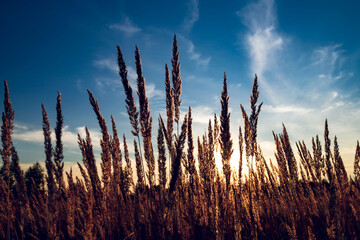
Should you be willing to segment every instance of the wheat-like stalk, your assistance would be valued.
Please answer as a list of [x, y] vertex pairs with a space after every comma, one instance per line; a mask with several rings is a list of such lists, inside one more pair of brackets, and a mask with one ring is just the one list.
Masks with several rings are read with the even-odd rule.
[[174, 100], [173, 91], [171, 87], [171, 85], [169, 71], [167, 64], [165, 64], [165, 85], [166, 99], [166, 103], [167, 123], [167, 131], [169, 136], [172, 136], [173, 132], [174, 111]]
[[130, 179], [130, 183], [133, 187], [134, 184], [133, 179], [133, 173], [130, 159], [129, 154], [128, 148], [125, 135], [123, 135], [124, 154], [124, 158], [126, 163], [126, 173], [129, 177]]
[[152, 141], [151, 139], [152, 135], [152, 118], [150, 114], [148, 99], [146, 95], [145, 83], [145, 79], [142, 73], [142, 66], [141, 62], [140, 53], [138, 48], [136, 45], [135, 56], [135, 60], [137, 76], [137, 85], [138, 89], [137, 94], [139, 99], [140, 113], [140, 119], [141, 131], [143, 139], [144, 145], [144, 150], [145, 160], [147, 164], [148, 170], [148, 179], [150, 187], [152, 187], [154, 182], [155, 170], [155, 160], [153, 152]]
[[[230, 132], [229, 97], [225, 73], [221, 98], [221, 113], [218, 121], [216, 114], [210, 119], [206, 132], [197, 138], [197, 150], [193, 141], [193, 129], [195, 121], [191, 107], [181, 126], [181, 131], [173, 135], [173, 122], [179, 123], [181, 87], [179, 56], [175, 35], [173, 46], [172, 72], [173, 80], [171, 87], [169, 70], [165, 65], [166, 125], [159, 114], [159, 126], [157, 130], [157, 171], [155, 176], [155, 162], [152, 141], [152, 121], [138, 47], [135, 53], [137, 76], [137, 90], [140, 112], [137, 111], [121, 50], [117, 46], [119, 71], [126, 95], [126, 105], [134, 138], [134, 160], [130, 156], [125, 135], [123, 135], [123, 152], [126, 165], [123, 171], [120, 141], [114, 119], [111, 115], [112, 137], [108, 131], [98, 103], [89, 90], [89, 98], [102, 132], [100, 155], [102, 168], [99, 174], [89, 130], [85, 128], [86, 137], [77, 136], [83, 163], [78, 165], [82, 177], [74, 176], [72, 170], [66, 173], [67, 181], [61, 180], [63, 168], [62, 130], [63, 124], [60, 92], [57, 99], [57, 121], [55, 129], [55, 152], [52, 148], [50, 124], [44, 105], [42, 105], [42, 123], [44, 139], [46, 176], [46, 188], [44, 182], [44, 171], [38, 162], [24, 173], [12, 137], [14, 114], [9, 97], [9, 90], [5, 81], [4, 109], [1, 129], [3, 165], [0, 170], [0, 239], [7, 239], [303, 239], [356, 239], [360, 234], [360, 162], [360, 147], [357, 141], [354, 164], [354, 177], [347, 174], [340, 151], [338, 140], [335, 135], [332, 150], [327, 119], [325, 123], [324, 138], [325, 147], [322, 146], [318, 136], [312, 138], [312, 147], [308, 150], [304, 140], [296, 142], [299, 161], [293, 152], [288, 132], [284, 124], [280, 135], [273, 132], [276, 164], [271, 159], [265, 159], [257, 139], [257, 123], [262, 104], [258, 105], [259, 95], [258, 79], [256, 74], [250, 98], [250, 114], [240, 105], [244, 125], [239, 126], [239, 173], [231, 172], [229, 163], [233, 147]], [[222, 175], [215, 163], [215, 151], [219, 141], [223, 164]], [[144, 171], [140, 137], [143, 141], [144, 155], [148, 172]], [[243, 168], [243, 154], [250, 169], [246, 173]], [[135, 159], [137, 176], [133, 176], [131, 164]], [[166, 176], [167, 166], [171, 170], [170, 178]], [[168, 150], [167, 157], [165, 143]]]
[[134, 146], [135, 158], [137, 174], [137, 180], [138, 178], [137, 184], [140, 188], [144, 188], [145, 184], [144, 179], [144, 174], [141, 160], [140, 155], [137, 144], [137, 143], [134, 139]]
[[287, 162], [287, 166], [290, 178], [293, 183], [296, 183], [298, 179], [298, 173], [296, 160], [293, 153], [288, 135], [284, 123], [283, 125], [283, 132], [280, 136], [281, 141], [284, 154]]
[[[232, 153], [233, 153], [231, 136], [230, 129], [230, 122], [229, 103], [229, 99], [227, 87], [227, 82], [226, 73], [224, 73], [223, 88], [221, 95], [221, 104], [220, 127], [220, 140], [221, 152], [223, 167], [223, 172], [225, 176], [226, 182], [226, 187], [228, 193], [230, 183], [231, 169], [230, 165], [230, 161]], [[215, 132], [216, 134], [216, 129]]]
[[[172, 90], [174, 102], [174, 115], [175, 121], [178, 127], [180, 116], [180, 112], [181, 98], [180, 100], [181, 92], [181, 85], [182, 83], [180, 75], [180, 68], [179, 55], [177, 41], [176, 35], [174, 35], [172, 53], [173, 51], [173, 56], [171, 60], [172, 64], [172, 76], [173, 88]], [[179, 128], [177, 131], [177, 135], [179, 135]]]
[[166, 171], [166, 163], [165, 140], [161, 124], [160, 120], [159, 118], [159, 123], [157, 140], [158, 150], [158, 167], [159, 183], [163, 190], [165, 188], [167, 182]]
[[243, 158], [243, 148], [244, 140], [242, 130], [240, 125], [239, 127], [239, 171], [238, 175], [239, 181], [239, 186], [241, 187], [242, 172]]
[[110, 139], [108, 131], [105, 120], [104, 119], [100, 112], [100, 108], [99, 107], [98, 102], [94, 97], [92, 93], [88, 90], [89, 100], [97, 117], [102, 134], [102, 139], [100, 140], [101, 150], [102, 148], [101, 157], [102, 181], [104, 184], [104, 188], [105, 196], [106, 198], [109, 190], [109, 186], [111, 171], [111, 162], [110, 143]]
[[358, 182], [359, 182], [360, 178], [360, 148], [359, 141], [357, 141], [356, 149], [355, 153], [354, 168], [354, 172], [353, 170], [355, 181]]
[[52, 202], [54, 195], [56, 191], [56, 187], [54, 177], [54, 164], [52, 160], [53, 150], [52, 148], [51, 137], [50, 125], [47, 113], [44, 105], [43, 104], [41, 105], [42, 109], [43, 123], [42, 122], [43, 128], [44, 141], [45, 153], [45, 164], [47, 172], [47, 178], [46, 176], [48, 191], [49, 197]]
[[333, 178], [332, 166], [331, 161], [332, 156], [330, 148], [331, 141], [329, 137], [328, 123], [326, 118], [325, 123], [324, 137], [325, 143], [325, 161], [326, 171], [327, 177], [330, 183], [331, 184], [332, 184]]
[[135, 100], [134, 100], [132, 88], [129, 81], [127, 77], [127, 71], [126, 66], [121, 50], [119, 46], [116, 46], [117, 50], [117, 57], [119, 69], [119, 74], [121, 78], [125, 93], [126, 97], [126, 107], [128, 114], [130, 122], [133, 128], [132, 133], [135, 137], [139, 137], [138, 117], [138, 113], [136, 109]]
[[10, 238], [10, 234], [11, 224], [10, 220], [11, 216], [10, 189], [10, 160], [9, 160], [11, 153], [11, 142], [13, 129], [14, 125], [13, 126], [14, 112], [10, 101], [9, 92], [8, 86], [6, 81], [4, 81], [4, 111], [2, 114], [1, 138], [2, 142], [2, 146], [3, 148], [1, 152], [2, 157], [5, 170], [5, 179], [7, 179], [7, 185], [8, 189], [6, 202], [7, 210], [6, 217], [7, 215], [7, 222], [6, 227], [7, 225], [6, 235], [9, 240]]
[[170, 181], [169, 191], [172, 192], [174, 191], [176, 186], [179, 181], [178, 182], [180, 171], [181, 173], [181, 159], [183, 154], [183, 150], [186, 138], [187, 128], [187, 115], [185, 115], [183, 123], [181, 129], [181, 133], [177, 139], [176, 138], [175, 149], [175, 157], [173, 163], [172, 161], [172, 166], [171, 173], [172, 173]]
[[112, 176], [115, 182], [115, 183], [123, 185], [123, 183], [121, 183], [122, 165], [122, 157], [120, 145], [120, 141], [118, 135], [115, 121], [112, 115], [111, 114], [112, 128], [113, 136], [111, 141], [110, 142], [110, 147], [113, 163], [113, 174]]
[[55, 135], [56, 141], [55, 140], [54, 159], [54, 172], [57, 184], [57, 186], [59, 194], [63, 194], [64, 190], [63, 170], [64, 166], [63, 159], [64, 158], [63, 153], [63, 146], [61, 138], [62, 137], [63, 119], [62, 111], [61, 106], [61, 96], [60, 92], [58, 92], [56, 108], [57, 117], [56, 118], [56, 126], [54, 130], [55, 131]]
[[252, 138], [251, 145], [251, 155], [255, 155], [254, 154], [256, 150], [257, 142], [256, 143], [257, 133], [257, 127], [258, 119], [261, 109], [263, 103], [259, 103], [261, 104], [258, 106], [257, 105], [257, 101], [259, 96], [258, 85], [258, 81], [256, 73], [255, 76], [253, 84], [252, 93], [250, 97], [251, 114], [249, 118], [251, 129]]

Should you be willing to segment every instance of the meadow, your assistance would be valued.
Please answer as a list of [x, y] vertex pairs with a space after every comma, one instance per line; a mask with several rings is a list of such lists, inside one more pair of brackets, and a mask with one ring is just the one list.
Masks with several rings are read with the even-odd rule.
[[[3, 161], [0, 182], [0, 239], [358, 239], [360, 232], [360, 150], [359, 142], [354, 150], [354, 172], [350, 175], [345, 169], [336, 137], [330, 140], [327, 119], [324, 125], [324, 136], [313, 136], [312, 146], [306, 146], [304, 141], [297, 142], [294, 150], [284, 124], [282, 133], [273, 133], [275, 145], [275, 162], [265, 159], [257, 140], [257, 127], [262, 105], [259, 101], [258, 79], [255, 75], [250, 96], [250, 109], [246, 109], [240, 104], [243, 121], [236, 136], [231, 136], [228, 87], [225, 72], [220, 100], [221, 113], [209, 120], [208, 131], [202, 136], [193, 136], [191, 106], [184, 118], [180, 120], [181, 92], [182, 83], [180, 73], [179, 51], [175, 35], [170, 69], [166, 64], [165, 69], [166, 116], [152, 116], [149, 107], [139, 48], [135, 50], [137, 84], [136, 95], [129, 82], [126, 65], [120, 47], [117, 45], [117, 58], [120, 77], [126, 97], [125, 103], [133, 136], [120, 135], [113, 116], [110, 124], [105, 122], [95, 96], [88, 89], [88, 96], [101, 130], [101, 168], [97, 169], [93, 143], [87, 128], [85, 137], [78, 135], [78, 143], [83, 162], [77, 164], [82, 176], [73, 176], [72, 171], [64, 173], [64, 160], [62, 139], [63, 119], [60, 94], [58, 92], [56, 110], [57, 114], [54, 146], [51, 137], [51, 130], [46, 108], [42, 105], [45, 164], [45, 170], [37, 162], [25, 172], [20, 168], [20, 160], [12, 140], [14, 124], [14, 112], [10, 99], [8, 84], [4, 81], [4, 109], [1, 127], [1, 153]], [[230, 162], [234, 143], [239, 145], [239, 168], [236, 172], [232, 170]], [[215, 149], [220, 149], [222, 170], [215, 163]], [[152, 132], [154, 123], [158, 125], [156, 134]], [[245, 172], [242, 167], [245, 163], [249, 170]], [[134, 156], [128, 152], [134, 150]], [[135, 100], [137, 94], [138, 106]]]

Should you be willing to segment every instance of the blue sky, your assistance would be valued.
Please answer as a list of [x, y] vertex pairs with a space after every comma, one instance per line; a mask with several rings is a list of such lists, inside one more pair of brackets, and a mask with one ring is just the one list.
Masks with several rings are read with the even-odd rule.
[[172, 34], [177, 33], [180, 53], [182, 85], [182, 107], [183, 113], [191, 105], [194, 113], [194, 131], [196, 136], [203, 134], [207, 127], [208, 119], [220, 111], [220, 97], [223, 72], [227, 73], [229, 86], [231, 117], [234, 145], [237, 153], [237, 130], [239, 125], [243, 125], [239, 105], [243, 104], [249, 110], [249, 99], [254, 73], [259, 75], [260, 99], [264, 104], [259, 121], [259, 140], [265, 156], [273, 159], [274, 145], [271, 131], [280, 132], [282, 121], [286, 126], [292, 143], [303, 139], [310, 148], [311, 137], [317, 134], [322, 137], [325, 118], [328, 118], [331, 138], [337, 134], [341, 152], [348, 170], [352, 171], [356, 143], [360, 134], [360, 83], [359, 78], [360, 48], [360, 16], [357, 11], [360, 7], [359, 1], [275, 1], [271, 0], [249, 1], [109, 1], [105, 4], [98, 1], [21, 1], [7, 1], [3, 3], [0, 12], [0, 79], [8, 81], [15, 117], [14, 141], [23, 164], [44, 160], [41, 107], [41, 103], [45, 104], [50, 118], [51, 128], [55, 126], [55, 108], [57, 91], [62, 92], [64, 127], [65, 162], [69, 166], [82, 160], [77, 146], [76, 133], [84, 134], [84, 126], [88, 126], [91, 131], [97, 154], [100, 148], [98, 143], [100, 135], [96, 119], [88, 100], [86, 89], [91, 90], [97, 98], [104, 118], [110, 123], [110, 114], [114, 114], [120, 134], [125, 133], [131, 142], [130, 125], [126, 114], [123, 89], [117, 72], [115, 44], [122, 48], [132, 84], [136, 81], [134, 62], [135, 43], [140, 48], [151, 111], [154, 121], [154, 134], [157, 126], [158, 113], [164, 114], [164, 64], [171, 64]]

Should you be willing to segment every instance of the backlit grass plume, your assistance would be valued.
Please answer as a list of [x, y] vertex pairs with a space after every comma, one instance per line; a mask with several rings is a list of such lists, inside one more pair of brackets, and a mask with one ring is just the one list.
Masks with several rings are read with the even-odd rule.
[[186, 138], [187, 128], [187, 115], [185, 115], [183, 123], [181, 129], [181, 133], [177, 138], [176, 136], [175, 147], [175, 157], [173, 163], [172, 161], [171, 176], [169, 190], [170, 192], [174, 192], [175, 188], [179, 181], [179, 174], [181, 170], [181, 159], [183, 154], [183, 150]]
[[135, 60], [137, 76], [137, 85], [138, 89], [137, 94], [139, 99], [140, 117], [141, 132], [142, 134], [144, 145], [144, 150], [145, 160], [147, 164], [148, 170], [148, 179], [150, 187], [152, 187], [154, 182], [155, 170], [155, 161], [153, 152], [152, 141], [152, 118], [150, 115], [150, 111], [149, 106], [148, 99], [146, 95], [145, 84], [145, 79], [142, 73], [142, 66], [141, 62], [140, 53], [138, 48], [136, 45], [135, 56]]
[[221, 153], [223, 168], [224, 176], [225, 174], [226, 186], [227, 190], [229, 189], [230, 183], [230, 178], [231, 172], [230, 161], [232, 153], [233, 153], [231, 136], [230, 129], [230, 122], [229, 103], [229, 99], [227, 87], [227, 82], [226, 75], [224, 72], [223, 89], [221, 95], [221, 101], [220, 99], [221, 104], [220, 127], [220, 139]]
[[171, 87], [169, 72], [167, 64], [165, 66], [165, 85], [166, 99], [166, 103], [167, 123], [167, 131], [169, 136], [172, 136], [173, 132], [174, 110], [174, 102], [173, 91]]
[[[178, 127], [180, 116], [180, 112], [181, 98], [180, 100], [181, 92], [181, 85], [182, 83], [180, 75], [180, 68], [179, 55], [177, 42], [176, 35], [174, 35], [173, 46], [173, 56], [171, 61], [172, 63], [172, 77], [173, 87], [172, 91], [174, 102], [174, 113], [175, 121]], [[178, 130], [177, 129], [177, 134], [179, 134]]]
[[117, 50], [117, 57], [119, 69], [119, 73], [124, 89], [126, 97], [126, 107], [130, 122], [133, 128], [132, 133], [136, 138], [139, 134], [138, 117], [138, 113], [136, 109], [135, 100], [134, 100], [132, 88], [129, 82], [127, 75], [127, 71], [126, 66], [121, 50], [119, 46], [116, 46]]
[[43, 126], [44, 143], [45, 151], [45, 164], [47, 172], [47, 178], [46, 176], [48, 190], [49, 198], [52, 200], [56, 191], [56, 188], [54, 176], [54, 164], [52, 160], [53, 152], [51, 140], [51, 136], [50, 125], [47, 113], [44, 105], [42, 103], [41, 108], [42, 106]]
[[55, 139], [54, 160], [55, 171], [54, 171], [56, 179], [58, 191], [62, 195], [64, 191], [64, 185], [65, 185], [63, 177], [63, 170], [64, 166], [63, 159], [64, 158], [63, 153], [62, 134], [63, 122], [63, 118], [61, 106], [61, 96], [60, 92], [58, 92], [56, 108], [56, 126], [54, 130], [55, 134]]
[[[189, 107], [179, 130], [181, 83], [178, 44], [174, 35], [172, 58], [172, 85], [169, 70], [165, 64], [165, 92], [164, 101], [158, 111], [158, 122], [156, 146], [152, 144], [152, 120], [139, 49], [134, 50], [137, 79], [138, 113], [121, 50], [117, 45], [119, 73], [125, 92], [125, 104], [130, 122], [129, 129], [133, 138], [129, 147], [124, 133], [120, 145], [119, 132], [130, 132], [123, 124], [116, 126], [115, 119], [111, 114], [111, 133], [107, 128], [105, 119], [100, 112], [99, 104], [92, 93], [88, 91], [89, 99], [102, 133], [101, 144], [92, 142], [89, 130], [85, 126], [85, 136], [78, 135], [78, 142], [83, 164], [78, 163], [79, 175], [72, 166], [64, 178], [64, 163], [77, 158], [66, 160], [67, 145], [63, 146], [64, 134], [60, 92], [57, 97], [55, 132], [51, 133], [50, 120], [42, 104], [42, 126], [45, 152], [44, 157], [46, 172], [40, 163], [36, 163], [23, 173], [21, 168], [24, 161], [15, 148], [21, 130], [15, 129], [16, 137], [12, 138], [14, 115], [6, 81], [5, 85], [1, 132], [3, 164], [0, 168], [0, 239], [153, 239], [357, 239], [360, 234], [360, 145], [356, 144], [353, 176], [347, 173], [337, 137], [331, 145], [328, 121], [325, 121], [324, 139], [322, 143], [318, 136], [311, 139], [311, 146], [307, 147], [304, 140], [295, 142], [298, 155], [293, 151], [290, 130], [283, 124], [281, 133], [273, 132], [275, 160], [265, 158], [262, 152], [262, 141], [258, 139], [258, 120], [262, 104], [258, 104], [259, 96], [258, 76], [254, 77], [250, 100], [251, 113], [247, 114], [244, 107], [239, 105], [243, 120], [238, 129], [239, 159], [234, 159], [230, 125], [228, 82], [225, 73], [220, 97], [221, 113], [211, 114], [207, 126], [199, 121], [198, 115]], [[239, 161], [238, 172], [232, 171], [230, 163], [234, 160]], [[217, 146], [219, 144], [223, 168], [219, 170]], [[172, 133], [174, 118], [177, 125], [177, 134]], [[204, 130], [200, 136], [194, 136], [200, 126]], [[248, 168], [243, 168], [243, 156], [245, 156]], [[159, 113], [166, 112], [166, 123]], [[97, 155], [101, 156], [99, 172], [98, 168]], [[145, 158], [147, 167], [145, 172], [143, 160]], [[141, 151], [143, 142], [144, 156]], [[197, 145], [192, 141], [197, 138]], [[51, 141], [52, 133], [55, 141]], [[170, 174], [165, 173], [170, 168]]]
[[10, 101], [8, 85], [6, 81], [4, 81], [4, 111], [2, 114], [1, 138], [2, 142], [2, 148], [1, 153], [3, 161], [3, 165], [5, 170], [5, 178], [7, 181], [7, 188], [8, 190], [6, 196], [7, 197], [6, 202], [6, 217], [7, 215], [6, 234], [7, 238], [10, 239], [10, 234], [11, 224], [10, 220], [11, 216], [10, 189], [10, 161], [11, 151], [12, 135], [14, 126], [13, 122], [14, 118], [14, 112], [12, 108], [12, 105]]
[[102, 181], [104, 184], [104, 190], [106, 195], [109, 190], [109, 186], [111, 171], [111, 163], [110, 142], [110, 138], [106, 124], [106, 123], [102, 115], [101, 115], [99, 106], [92, 93], [88, 90], [88, 92], [90, 103], [97, 117], [101, 131], [102, 135], [102, 139], [100, 141], [101, 148], [102, 150], [101, 156], [102, 164], [101, 162], [102, 176]]

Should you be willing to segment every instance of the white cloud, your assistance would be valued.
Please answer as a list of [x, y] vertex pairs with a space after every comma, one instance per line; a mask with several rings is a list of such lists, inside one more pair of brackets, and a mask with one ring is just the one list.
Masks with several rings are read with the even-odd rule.
[[213, 116], [215, 112], [215, 110], [211, 107], [204, 105], [200, 105], [198, 106], [192, 107], [192, 110], [193, 122], [196, 123], [208, 124], [209, 120], [209, 119], [213, 119]]
[[201, 53], [195, 51], [195, 47], [192, 41], [188, 40], [187, 39], [188, 47], [187, 53], [189, 54], [190, 58], [190, 59], [195, 61], [197, 65], [201, 66], [206, 68], [211, 60], [211, 57], [203, 58], [201, 55]]
[[135, 70], [135, 69], [130, 66], [127, 66], [128, 75], [127, 75], [130, 81], [130, 85], [132, 83], [136, 83], [137, 78], [137, 74]]
[[[114, 73], [114, 77], [99, 77], [95, 78], [97, 89], [101, 92], [105, 93], [105, 89], [110, 89], [115, 90], [122, 89], [122, 84], [119, 76], [117, 76], [118, 68], [114, 61], [109, 58], [105, 58], [94, 61], [94, 66], [95, 66], [101, 69], [105, 69], [110, 71]], [[157, 98], [161, 98], [165, 95], [161, 90], [157, 89], [155, 83], [146, 83], [146, 91], [148, 99]], [[137, 87], [136, 83], [137, 79], [137, 74], [134, 68], [130, 66], [127, 66], [128, 75], [129, 82], [135, 94]]]
[[266, 112], [279, 113], [289, 113], [302, 114], [306, 114], [311, 112], [315, 110], [314, 109], [301, 107], [297, 106], [285, 105], [274, 106], [268, 105], [264, 105], [262, 108], [262, 110]]
[[312, 63], [306, 67], [307, 69], [311, 68], [318, 72], [319, 72], [318, 77], [323, 85], [328, 85], [342, 79], [349, 78], [353, 77], [353, 72], [343, 69], [343, 65], [346, 59], [343, 55], [344, 51], [342, 48], [342, 44], [329, 44], [331, 45], [322, 46], [317, 48], [313, 50], [311, 57]]
[[183, 26], [184, 30], [187, 32], [191, 31], [192, 28], [196, 21], [197, 22], [199, 19], [199, 13], [198, 0], [190, 0], [188, 3], [188, 13], [184, 21]]
[[[63, 128], [62, 139], [62, 141], [65, 147], [72, 148], [77, 147], [77, 133], [73, 132], [69, 130], [69, 126], [65, 125]], [[55, 139], [55, 134], [56, 133], [52, 132], [52, 139]]]
[[104, 59], [95, 60], [94, 63], [95, 66], [101, 69], [104, 69], [109, 70], [114, 72], [118, 72], [119, 70], [118, 66], [115, 61], [115, 59], [111, 60], [113, 59], [108, 58], [104, 58]]
[[345, 73], [341, 71], [341, 72], [337, 73], [339, 74], [334, 75], [330, 73], [328, 74], [322, 74], [318, 75], [318, 78], [322, 80], [328, 82], [326, 83], [331, 83], [338, 80], [342, 79], [342, 78], [346, 77], [346, 74]]
[[[119, 70], [119, 68], [117, 64], [116, 65], [116, 60], [111, 58], [104, 58], [93, 61], [93, 64], [100, 69], [105, 69], [112, 72], [117, 74]], [[136, 83], [137, 75], [137, 74], [134, 68], [130, 66], [126, 66], [128, 79], [130, 80], [130, 84], [132, 84]], [[133, 85], [132, 86], [133, 88]]]
[[322, 113], [332, 110], [336, 108], [341, 107], [345, 105], [343, 101], [339, 101], [339, 102], [334, 103], [336, 104], [331, 105], [320, 112], [322, 112]]
[[260, 0], [259, 2], [250, 4], [241, 11], [236, 13], [242, 18], [242, 22], [248, 27], [249, 33], [245, 37], [246, 42], [251, 60], [251, 64], [252, 72], [262, 76], [265, 71], [272, 68], [272, 67], [276, 61], [276, 55], [279, 50], [281, 50], [284, 43], [284, 39], [276, 30], [276, 18], [273, 0]]
[[[102, 138], [102, 134], [99, 130], [89, 129], [90, 136], [95, 149], [100, 149], [100, 139]], [[82, 127], [77, 127], [75, 128], [77, 133], [80, 134], [81, 137], [83, 138], [87, 137], [86, 136], [85, 126], [80, 126]], [[76, 140], [77, 138], [77, 134], [76, 135]]]
[[[103, 93], [107, 93], [108, 89], [115, 91], [119, 91], [118, 90], [123, 88], [121, 81], [118, 77], [110, 78], [105, 77], [101, 77], [99, 78], [95, 78], [96, 86], [97, 86], [97, 90]], [[150, 99], [157, 98], [162, 98], [164, 95], [163, 91], [157, 89], [155, 84], [150, 82], [145, 85], [147, 97]], [[129, 78], [129, 82], [133, 90], [133, 94], [136, 94], [137, 89], [136, 80], [135, 78], [134, 80], [130, 73]]]
[[[104, 87], [111, 87], [114, 91], [114, 89], [118, 89], [122, 87], [122, 84], [119, 76], [118, 75], [119, 68], [115, 61], [110, 58], [103, 58], [101, 59], [95, 60], [93, 63], [96, 67], [100, 69], [104, 69], [113, 73], [114, 73], [114, 77], [113, 78], [105, 77], [99, 77], [95, 78], [95, 81], [99, 91], [103, 92], [105, 91]], [[137, 74], [133, 67], [129, 66], [125, 67], [127, 68], [128, 74], [127, 73], [128, 79], [130, 84], [133, 89], [136, 89], [136, 84]]]
[[146, 92], [147, 96], [149, 99], [154, 98], [162, 98], [164, 97], [164, 93], [160, 90], [156, 89], [156, 88], [155, 84], [151, 83], [147, 84], [146, 85]]
[[264, 29], [270, 26], [274, 26], [275, 25], [277, 21], [275, 12], [274, 7], [274, 1], [272, 0], [261, 0], [257, 2], [249, 4], [245, 8], [240, 11], [237, 12], [237, 15], [242, 18], [243, 22], [249, 29], [253, 30], [260, 29]]
[[14, 130], [16, 131], [18, 129], [26, 130], [29, 128], [26, 126], [21, 124], [15, 123], [14, 124]]
[[125, 117], [128, 117], [128, 113], [126, 112], [120, 112], [120, 116], [121, 115]]
[[95, 79], [97, 90], [101, 92], [101, 93], [105, 93], [109, 90], [115, 91], [116, 90], [120, 89], [122, 86], [121, 80], [117, 77], [112, 78], [104, 77], [97, 77], [99, 78], [95, 78]]
[[206, 69], [209, 64], [211, 60], [211, 57], [203, 57], [203, 55], [199, 52], [195, 50], [195, 46], [193, 42], [182, 35], [178, 34], [177, 35], [178, 42], [181, 41], [185, 45], [187, 49], [186, 52], [190, 60], [194, 61], [196, 64], [198, 66]]
[[[20, 129], [17, 125], [12, 136], [15, 140], [35, 143], [39, 144], [43, 144], [44, 141], [43, 130], [35, 129], [30, 129], [26, 126], [21, 126]], [[83, 137], [85, 137], [85, 127], [77, 127], [75, 132], [72, 132], [66, 124], [63, 128], [62, 139], [63, 144], [65, 148], [69, 148], [71, 149], [78, 148], [78, 143], [77, 132]], [[100, 149], [100, 138], [102, 137], [101, 132], [97, 130], [89, 129], [93, 144], [95, 149]], [[51, 133], [51, 138], [54, 145], [55, 143], [55, 134], [53, 130]]]
[[330, 102], [331, 101], [337, 98], [339, 94], [338, 93], [337, 91], [332, 91], [331, 94]]
[[268, 77], [276, 71], [278, 72], [279, 63], [281, 59], [278, 55], [283, 51], [280, 51], [284, 48], [285, 38], [276, 30], [277, 19], [274, 7], [274, 0], [259, 0], [258, 2], [249, 4], [244, 8], [236, 13], [241, 18], [242, 22], [248, 29], [247, 34], [238, 34], [239, 43], [240, 42], [245, 44], [245, 48], [249, 55], [251, 68], [251, 74], [257, 74], [259, 78], [259, 82], [268, 100], [273, 104], [279, 104], [277, 92], [277, 89], [273, 88], [273, 83], [270, 84]]
[[201, 53], [195, 50], [195, 46], [193, 42], [182, 35], [177, 35], [178, 39], [178, 41], [181, 40], [187, 48], [186, 54], [187, 52], [188, 56], [188, 57], [196, 63], [196, 65], [204, 68], [208, 68], [207, 67], [211, 60], [211, 57], [203, 57]]
[[34, 142], [41, 143], [44, 141], [43, 136], [43, 131], [41, 130], [31, 130], [25, 129], [27, 130], [19, 131], [21, 130], [14, 131], [12, 138], [14, 139], [29, 142]]
[[[312, 136], [323, 134], [324, 124], [325, 119], [328, 119], [331, 127], [330, 134], [338, 136], [340, 146], [347, 148], [351, 146], [354, 150], [355, 141], [354, 137], [359, 135], [358, 125], [359, 117], [358, 105], [354, 101], [353, 95], [356, 91], [344, 91], [338, 83], [349, 80], [355, 73], [346, 67], [347, 59], [342, 44], [337, 43], [320, 46], [313, 49], [299, 49], [295, 41], [288, 41], [293, 38], [277, 30], [277, 19], [273, 0], [260, 0], [255, 3], [250, 4], [236, 14], [241, 17], [243, 23], [248, 29], [247, 34], [238, 35], [240, 42], [244, 43], [250, 57], [252, 73], [258, 73], [259, 78], [260, 96], [265, 103], [259, 122], [259, 141], [272, 141], [272, 130], [281, 131], [281, 122], [285, 123], [289, 134], [293, 141], [301, 140], [310, 141]], [[353, 160], [354, 153], [350, 154], [345, 152], [343, 156], [346, 164]]]
[[123, 32], [126, 36], [130, 36], [141, 31], [141, 28], [140, 28], [133, 23], [128, 17], [125, 17], [123, 23], [119, 24], [111, 24], [109, 27], [110, 29], [119, 30]]
[[319, 65], [323, 67], [330, 67], [332, 71], [333, 69], [336, 65], [340, 59], [341, 55], [343, 51], [341, 48], [342, 44], [329, 44], [331, 45], [324, 46], [317, 48], [313, 51], [312, 57], [314, 60], [313, 65]]
[[248, 35], [247, 40], [249, 47], [250, 55], [252, 63], [252, 71], [260, 76], [264, 76], [262, 74], [272, 66], [274, 59], [276, 62], [276, 57], [275, 55], [278, 50], [281, 50], [283, 43], [283, 38], [278, 35], [274, 30], [273, 26], [263, 29], [259, 29], [254, 33]]

